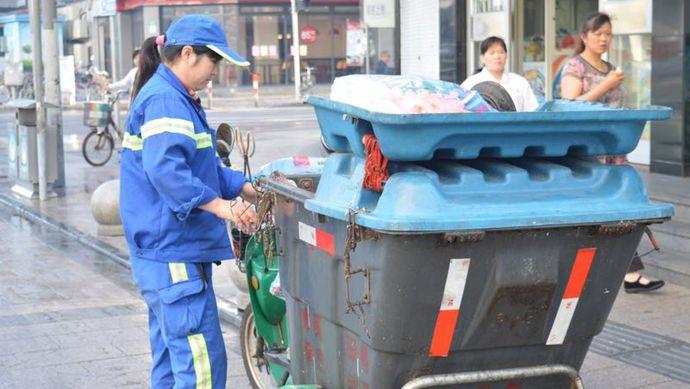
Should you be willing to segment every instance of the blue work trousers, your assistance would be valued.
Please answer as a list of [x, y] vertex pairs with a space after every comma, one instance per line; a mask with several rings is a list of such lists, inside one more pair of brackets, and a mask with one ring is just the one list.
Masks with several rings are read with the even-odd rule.
[[227, 358], [219, 321], [215, 296], [212, 284], [212, 263], [169, 263], [140, 258], [132, 257], [131, 262], [133, 278], [148, 306], [149, 332], [152, 356], [151, 387], [156, 389], [185, 388], [208, 389], [224, 388], [226, 383], [227, 367]]

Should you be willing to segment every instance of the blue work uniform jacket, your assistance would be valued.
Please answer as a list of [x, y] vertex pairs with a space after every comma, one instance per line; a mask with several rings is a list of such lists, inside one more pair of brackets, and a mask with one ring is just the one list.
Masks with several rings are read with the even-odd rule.
[[236, 198], [247, 180], [241, 173], [223, 167], [215, 152], [215, 132], [209, 128], [204, 111], [199, 102], [190, 95], [182, 83], [167, 66], [161, 64], [153, 76], [138, 93], [132, 105], [123, 143], [120, 166], [120, 211], [130, 255], [163, 262], [207, 262], [233, 258], [225, 221], [198, 207], [218, 197], [229, 199]]

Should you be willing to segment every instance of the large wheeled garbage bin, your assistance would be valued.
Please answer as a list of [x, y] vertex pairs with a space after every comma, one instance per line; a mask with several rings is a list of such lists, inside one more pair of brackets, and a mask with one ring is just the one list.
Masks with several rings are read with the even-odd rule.
[[[594, 156], [598, 154], [624, 153], [636, 145], [629, 133], [641, 130], [646, 120], [666, 119], [671, 111], [659, 108], [638, 111], [589, 108], [578, 103], [547, 106], [543, 112], [439, 115], [381, 115], [323, 99], [313, 99], [325, 141], [340, 152], [327, 158], [315, 193], [268, 178], [265, 187], [276, 193], [273, 211], [281, 263], [280, 277], [287, 304], [291, 375], [294, 384], [317, 384], [327, 388], [372, 388], [428, 387], [433, 384], [475, 382], [452, 387], [493, 388], [568, 388], [576, 377], [593, 337], [602, 330], [646, 224], [667, 220], [672, 214], [672, 206], [650, 204], [638, 173], [632, 167], [601, 165]], [[396, 144], [389, 166], [391, 174], [380, 194], [362, 188], [365, 158], [357, 151], [362, 134], [375, 133], [385, 154], [387, 145]], [[408, 145], [403, 129], [425, 134]], [[577, 119], [580, 127], [562, 126], [562, 122]], [[439, 131], [445, 134], [427, 145], [420, 140], [437, 136]]]

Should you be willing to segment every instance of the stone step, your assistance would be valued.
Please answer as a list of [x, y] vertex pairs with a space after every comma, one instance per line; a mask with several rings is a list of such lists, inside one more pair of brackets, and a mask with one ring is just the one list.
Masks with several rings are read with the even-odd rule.
[[661, 279], [671, 283], [685, 287], [690, 287], [690, 255], [682, 253], [677, 253], [667, 250], [660, 253], [654, 253], [642, 258], [645, 268], [642, 273], [652, 279]]
[[[690, 257], [690, 222], [674, 219], [664, 223], [651, 225], [650, 227], [653, 232], [655, 237], [662, 249], [662, 250], [669, 249], [679, 253], [687, 253]], [[643, 243], [649, 240], [643, 235]]]
[[679, 199], [674, 197], [668, 196], [661, 194], [650, 194], [649, 197], [650, 201], [654, 203], [661, 203], [672, 204], [674, 208], [674, 215], [672, 219], [677, 220], [685, 221], [690, 223], [690, 202], [686, 199]]

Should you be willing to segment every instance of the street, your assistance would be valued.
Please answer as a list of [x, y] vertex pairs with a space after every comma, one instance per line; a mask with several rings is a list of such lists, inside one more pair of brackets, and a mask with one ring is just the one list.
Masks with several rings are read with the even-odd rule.
[[[118, 159], [115, 155], [106, 166], [98, 168], [88, 166], [81, 155], [80, 143], [85, 132], [80, 111], [67, 111], [64, 116], [65, 132], [67, 195], [44, 203], [15, 199], [56, 225], [68, 226], [68, 235], [49, 225], [29, 220], [9, 207], [0, 204], [0, 262], [4, 266], [0, 276], [0, 360], [0, 388], [147, 388], [150, 362], [145, 305], [131, 281], [129, 270], [82, 243], [91, 239], [120, 252], [126, 252], [123, 237], [97, 237], [89, 205], [90, 195], [99, 184], [118, 176]], [[686, 308], [690, 290], [679, 285], [669, 285], [658, 293], [650, 295], [629, 295], [620, 293], [604, 331], [594, 341], [580, 372], [587, 388], [690, 388], [687, 360], [690, 355], [690, 311]], [[256, 153], [251, 160], [252, 171], [274, 159], [296, 155], [322, 155], [317, 124], [312, 109], [306, 106], [209, 111], [209, 121], [213, 127], [224, 121], [254, 133], [256, 140]], [[228, 356], [228, 388], [249, 389], [240, 354], [237, 327], [224, 321], [223, 328]], [[13, 115], [4, 111], [0, 116], [0, 193], [8, 197], [12, 178], [8, 176], [6, 127], [12, 125]], [[232, 291], [224, 278], [217, 285], [218, 299], [224, 302]], [[232, 158], [234, 166], [241, 167], [241, 158], [234, 152]], [[229, 263], [219, 267], [218, 275], [228, 271]], [[83, 234], [84, 239], [73, 239], [75, 233]]]

